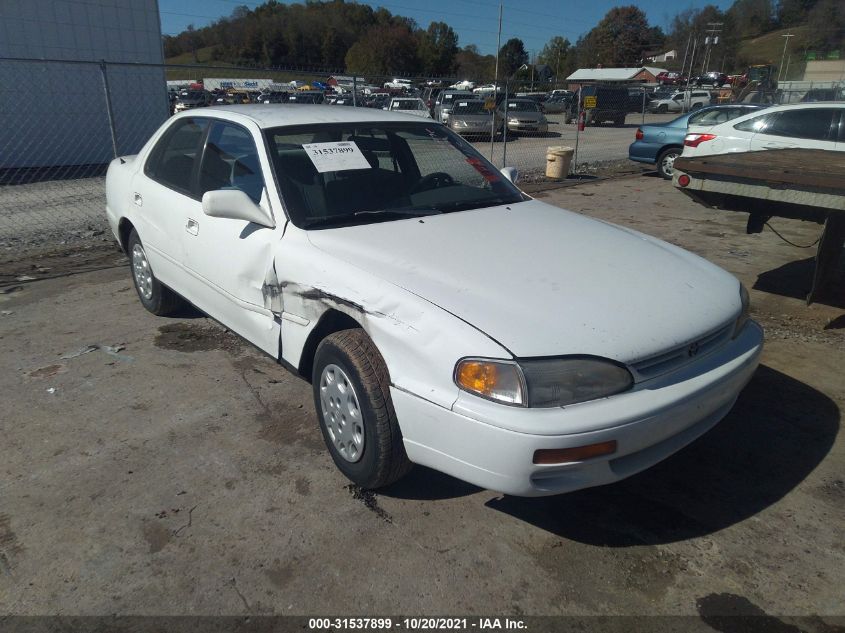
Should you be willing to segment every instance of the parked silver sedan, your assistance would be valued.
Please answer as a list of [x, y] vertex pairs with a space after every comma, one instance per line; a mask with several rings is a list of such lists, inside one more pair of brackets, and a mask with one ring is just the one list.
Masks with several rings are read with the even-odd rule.
[[508, 133], [514, 133], [531, 132], [544, 134], [548, 132], [548, 122], [537, 103], [530, 99], [515, 99], [507, 101], [507, 117]]
[[[462, 136], [485, 136], [490, 137], [492, 129], [496, 129], [496, 134], [501, 134], [503, 127], [503, 117], [499, 112], [488, 106], [486, 101], [479, 99], [472, 100], [462, 100], [455, 103], [450, 114], [448, 125], [450, 129]], [[491, 120], [495, 116], [495, 124]]]

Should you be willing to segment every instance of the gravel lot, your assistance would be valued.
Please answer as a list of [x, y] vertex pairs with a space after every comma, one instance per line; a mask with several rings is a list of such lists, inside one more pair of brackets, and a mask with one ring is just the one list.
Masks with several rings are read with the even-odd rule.
[[[6, 286], [0, 296], [0, 392], [5, 393], [0, 429], [0, 614], [341, 614], [684, 615], [684, 631], [734, 631], [717, 616], [736, 611], [760, 615], [752, 632], [843, 632], [845, 575], [845, 445], [838, 431], [845, 401], [845, 301], [840, 297], [807, 307], [801, 298], [808, 285], [812, 252], [784, 245], [771, 231], [747, 237], [742, 216], [703, 209], [656, 177], [637, 176], [536, 193], [545, 201], [659, 236], [701, 254], [737, 275], [751, 290], [754, 317], [768, 330], [762, 366], [730, 415], [704, 438], [656, 467], [619, 484], [548, 499], [522, 500], [481, 490], [421, 467], [391, 489], [373, 493], [350, 487], [332, 465], [317, 428], [309, 386], [206, 318], [190, 312], [177, 319], [155, 318], [140, 307], [125, 266]], [[812, 243], [821, 227], [776, 218], [775, 226], [795, 242]], [[54, 259], [53, 273], [73, 272], [74, 259]], [[117, 257], [110, 251], [99, 264], [116, 265]]]
[[[584, 131], [578, 132], [575, 123], [565, 124], [563, 114], [547, 115], [549, 122], [549, 133], [545, 135], [536, 135], [530, 134], [515, 136], [509, 134], [506, 154], [507, 164], [523, 170], [545, 169], [547, 147], [560, 145], [576, 147], [576, 133], [578, 137], [578, 164], [581, 165], [612, 160], [627, 159], [629, 145], [633, 142], [637, 127], [643, 123], [642, 114], [629, 114], [626, 119], [626, 125], [619, 127], [608, 124], [586, 127]], [[670, 121], [677, 118], [678, 114], [649, 114], [644, 115], [646, 124]], [[501, 165], [504, 153], [503, 144], [497, 141], [493, 146], [493, 160], [495, 165]], [[474, 146], [487, 158], [491, 157], [491, 145], [489, 141], [473, 141]]]

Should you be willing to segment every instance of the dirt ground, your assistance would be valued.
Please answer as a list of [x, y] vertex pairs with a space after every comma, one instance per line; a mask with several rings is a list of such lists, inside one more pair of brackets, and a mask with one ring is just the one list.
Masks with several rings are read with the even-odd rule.
[[[4, 267], [0, 297], [0, 474], [0, 614], [189, 614], [338, 614], [685, 615], [686, 631], [732, 631], [718, 616], [730, 612], [760, 615], [756, 631], [843, 632], [845, 572], [845, 445], [838, 431], [845, 401], [845, 296], [807, 307], [804, 302], [814, 251], [786, 245], [770, 231], [745, 236], [743, 216], [699, 207], [657, 177], [636, 176], [536, 193], [544, 201], [655, 235], [700, 254], [737, 275], [750, 288], [754, 316], [768, 332], [762, 365], [728, 417], [699, 441], [654, 468], [618, 484], [547, 499], [516, 499], [479, 489], [421, 467], [390, 489], [374, 493], [352, 487], [333, 467], [316, 425], [310, 386], [198, 313], [158, 319], [142, 310], [120, 258], [112, 249], [80, 255], [77, 275], [70, 255]], [[775, 219], [771, 224], [792, 241], [808, 245], [818, 237], [819, 226]], [[29, 282], [26, 270], [52, 278]]]

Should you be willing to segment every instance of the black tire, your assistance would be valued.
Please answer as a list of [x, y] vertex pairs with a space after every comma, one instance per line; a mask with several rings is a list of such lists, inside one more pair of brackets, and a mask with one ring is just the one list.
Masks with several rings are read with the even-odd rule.
[[701, 108], [702, 106], [702, 104], [700, 103], [696, 103], [691, 106], [691, 110], [694, 111]]
[[[313, 365], [312, 382], [315, 406], [323, 438], [337, 468], [350, 480], [364, 489], [377, 489], [393, 483], [409, 472], [412, 466], [405, 452], [399, 427], [389, 391], [390, 380], [386, 365], [380, 353], [366, 333], [360, 329], [351, 329], [337, 332], [325, 338], [317, 348]], [[331, 437], [329, 427], [325, 419], [322, 392], [323, 370], [331, 365], [339, 367], [348, 378], [357, 397], [363, 428], [363, 449], [357, 461], [350, 461], [343, 456]]]
[[656, 163], [658, 172], [661, 177], [667, 180], [672, 180], [673, 169], [664, 163], [669, 162], [674, 163], [674, 159], [681, 155], [682, 151], [681, 148], [674, 147], [664, 150], [658, 157]]
[[665, 104], [661, 104], [657, 109], [657, 113], [663, 114], [668, 112], [668, 106]]
[[[134, 227], [130, 234], [127, 244], [127, 253], [129, 257], [133, 284], [139, 299], [143, 306], [151, 313], [158, 316], [167, 316], [185, 307], [185, 301], [177, 294], [159, 282], [149, 265], [142, 243]], [[140, 273], [136, 268], [136, 249], [140, 249], [148, 274], [148, 278], [145, 283], [149, 288], [145, 291], [141, 286], [138, 278]]]
[[619, 118], [615, 119], [614, 123], [617, 127], [621, 127], [625, 125], [625, 117], [621, 117], [623, 118]]

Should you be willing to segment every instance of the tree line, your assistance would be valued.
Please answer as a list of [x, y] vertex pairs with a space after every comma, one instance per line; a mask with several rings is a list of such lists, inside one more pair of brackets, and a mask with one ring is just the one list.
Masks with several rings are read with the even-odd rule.
[[[198, 63], [200, 49], [210, 51], [207, 61], [226, 61], [234, 64], [343, 71], [356, 74], [470, 78], [482, 81], [493, 80], [495, 56], [481, 54], [473, 43], [460, 47], [458, 35], [449, 25], [439, 20], [422, 29], [414, 20], [390, 13], [387, 9], [339, 0], [308, 0], [303, 4], [287, 4], [270, 0], [253, 9], [240, 5], [230, 15], [198, 30], [192, 26], [177, 35], [164, 37], [165, 58], [188, 53]], [[811, 46], [822, 52], [842, 47], [845, 30], [845, 13], [841, 9], [841, 0], [736, 0], [726, 12], [713, 5], [680, 11], [671, 22], [667, 31], [649, 24], [645, 13], [636, 6], [613, 7], [596, 26], [572, 43], [562, 36], [552, 37], [535, 59], [530, 59], [521, 39], [509, 39], [500, 50], [500, 78], [525, 75], [520, 68], [527, 64], [545, 64], [556, 77], [566, 77], [579, 67], [634, 67], [646, 63], [646, 58], [674, 48], [682, 56], [691, 41], [716, 28], [720, 39], [718, 53], [707, 70], [735, 70], [757, 60], [742, 59], [739, 50], [740, 39], [762, 35], [775, 29], [805, 24], [811, 26]]]

